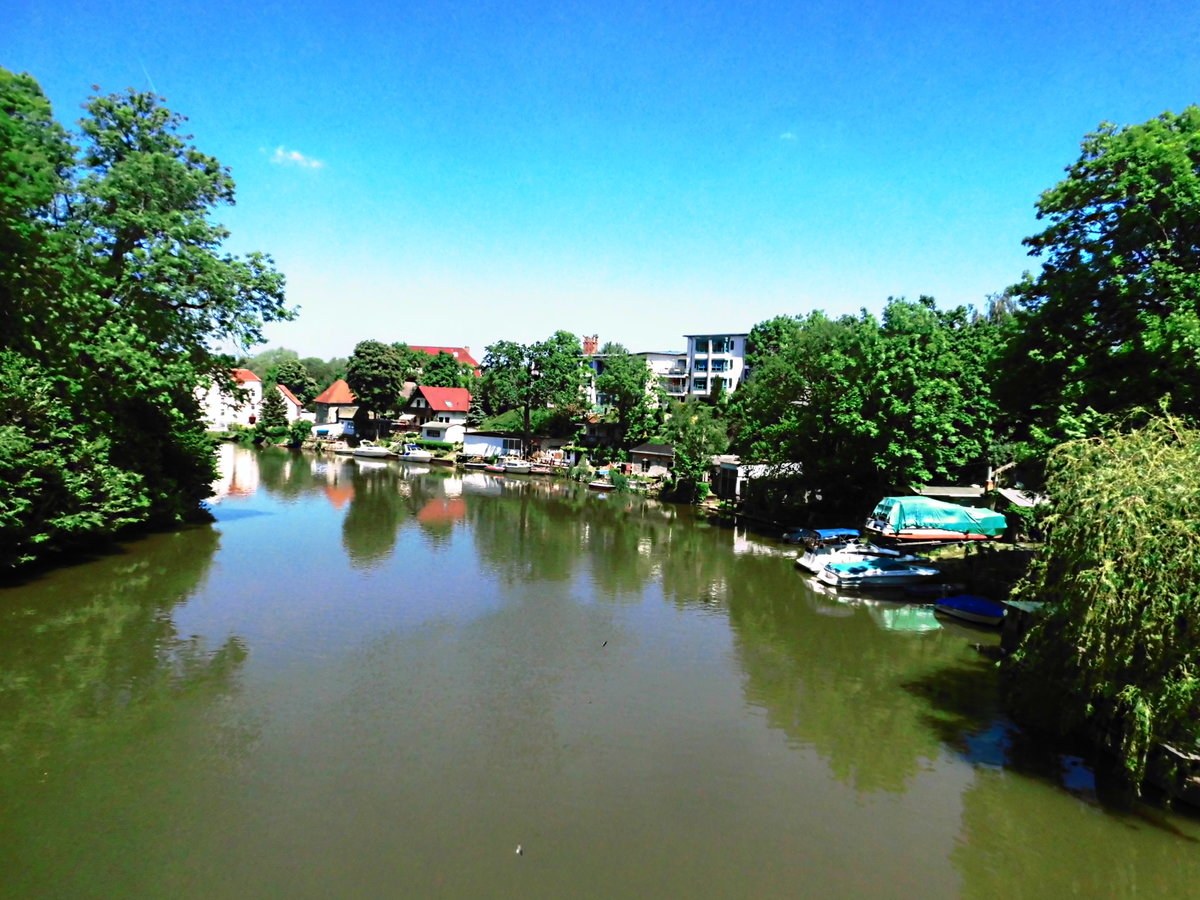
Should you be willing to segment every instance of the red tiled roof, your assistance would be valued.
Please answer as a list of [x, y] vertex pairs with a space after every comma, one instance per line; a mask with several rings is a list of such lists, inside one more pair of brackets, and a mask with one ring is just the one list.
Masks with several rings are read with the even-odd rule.
[[356, 399], [345, 380], [338, 379], [316, 398], [314, 402], [319, 403], [340, 405], [356, 403]]
[[303, 405], [299, 401], [286, 385], [276, 384], [277, 387], [289, 401], [298, 407]]
[[418, 392], [424, 396], [432, 410], [439, 411], [450, 411], [469, 412], [471, 396], [468, 390], [464, 388], [454, 388], [418, 386], [414, 394]]
[[435, 357], [440, 352], [446, 352], [453, 356], [458, 362], [466, 364], [474, 369], [478, 369], [480, 364], [472, 357], [468, 348], [454, 347], [423, 346], [409, 345], [411, 350], [420, 351]]
[[238, 383], [257, 382], [262, 380], [253, 371], [243, 368], [235, 368], [232, 373], [234, 378]]

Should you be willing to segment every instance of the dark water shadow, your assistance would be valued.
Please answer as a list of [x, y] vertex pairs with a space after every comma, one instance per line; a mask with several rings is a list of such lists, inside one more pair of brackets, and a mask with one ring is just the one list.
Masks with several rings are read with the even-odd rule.
[[268, 516], [276, 514], [272, 512], [255, 509], [221, 509], [219, 507], [211, 511], [215, 520], [217, 523], [234, 521], [261, 516]]
[[[947, 747], [973, 766], [1003, 769], [1050, 786], [1096, 808], [1125, 827], [1135, 829], [1140, 822], [1194, 844], [1200, 840], [1180, 830], [1167, 816], [1167, 808], [1150, 795], [1137, 802], [1108, 784], [1101, 767], [1090, 760], [1090, 750], [1077, 742], [1053, 739], [1021, 729], [1002, 709], [996, 672], [994, 648], [980, 646], [978, 658], [963, 666], [946, 668], [901, 684], [903, 690], [923, 699], [931, 708], [919, 720]], [[1189, 812], [1191, 818], [1200, 818], [1199, 810]]]

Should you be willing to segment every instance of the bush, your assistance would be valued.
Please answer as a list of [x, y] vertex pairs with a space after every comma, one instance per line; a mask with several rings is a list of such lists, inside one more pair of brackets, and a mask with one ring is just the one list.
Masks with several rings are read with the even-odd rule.
[[1196, 510], [1200, 508], [1200, 433], [1167, 415], [1138, 430], [1059, 445], [1048, 461], [1048, 489], [1054, 506], [1045, 519], [1046, 543], [1027, 576], [1014, 590], [1014, 599], [1046, 602], [1044, 613], [1003, 667], [1013, 712], [1030, 723], [1068, 735], [1084, 735], [1112, 762], [1118, 764], [1134, 790], [1144, 779], [1148, 761], [1163, 742], [1194, 749], [1200, 736], [1200, 551], [1200, 530], [1196, 526]]

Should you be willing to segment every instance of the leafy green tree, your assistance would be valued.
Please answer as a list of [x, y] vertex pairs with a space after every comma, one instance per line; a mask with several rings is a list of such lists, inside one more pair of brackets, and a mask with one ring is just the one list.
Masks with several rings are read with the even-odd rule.
[[763, 358], [735, 397], [732, 410], [735, 449], [754, 462], [801, 464], [797, 491], [849, 510], [860, 510], [883, 493], [939, 479], [982, 478], [995, 442], [988, 374], [1001, 345], [1002, 330], [965, 307], [940, 312], [929, 297], [914, 302], [890, 298], [881, 321], [867, 314], [831, 320], [818, 311], [807, 316], [783, 353]]
[[283, 280], [263, 254], [233, 257], [220, 249], [229, 232], [209, 219], [214, 208], [233, 201], [233, 182], [218, 161], [196, 150], [179, 133], [182, 118], [166, 109], [154, 95], [132, 92], [91, 99], [74, 147], [51, 118], [49, 106], [33, 79], [0, 70], [0, 240], [11, 253], [0, 254], [0, 348], [8, 376], [0, 382], [1, 467], [11, 474], [0, 481], [0, 565], [13, 565], [109, 536], [129, 525], [171, 523], [196, 514], [213, 478], [213, 459], [194, 390], [207, 377], [229, 381], [230, 359], [210, 349], [223, 341], [248, 346], [261, 340], [262, 323], [292, 316], [283, 304]]
[[1200, 531], [1195, 526], [1200, 499], [1200, 431], [1167, 414], [1153, 419], [1142, 429], [1111, 431], [1099, 437], [1064, 443], [1051, 452], [1048, 487], [1055, 502], [1047, 520], [1047, 539], [1027, 577], [1015, 590], [1016, 599], [1045, 602], [1043, 613], [1003, 669], [1011, 703], [1018, 717], [1043, 729], [1074, 737], [1082, 736], [1099, 745], [1102, 757], [1116, 761], [1126, 781], [1135, 789], [1141, 784], [1152, 756], [1164, 742], [1192, 750], [1200, 739], [1200, 640]]
[[439, 351], [436, 355], [429, 357], [425, 362], [421, 376], [421, 384], [426, 386], [441, 387], [464, 387], [471, 376], [469, 368], [456, 360], [453, 355], [444, 351]]
[[706, 477], [712, 465], [712, 457], [725, 451], [728, 445], [728, 437], [725, 423], [718, 418], [713, 407], [693, 397], [676, 406], [671, 412], [666, 425], [666, 436], [673, 446], [675, 455], [673, 470], [677, 494], [684, 500], [702, 499], [707, 493]]
[[587, 375], [580, 352], [580, 342], [574, 334], [560, 330], [545, 340], [529, 345], [503, 340], [485, 348], [483, 393], [485, 408], [493, 415], [516, 408], [521, 414], [524, 445], [528, 447], [532, 430], [531, 423], [533, 410], [552, 408], [558, 418], [570, 419], [583, 413], [583, 390]]
[[284, 359], [274, 371], [274, 379], [277, 383], [285, 385], [296, 397], [302, 406], [307, 406], [321, 392], [321, 387], [311, 375], [306, 367], [297, 359]]
[[745, 363], [750, 370], [773, 357], [785, 354], [793, 342], [798, 339], [802, 328], [802, 321], [799, 317], [780, 315], [753, 326], [747, 337]]
[[1173, 409], [1192, 417], [1200, 415], [1200, 191], [1200, 107], [1190, 106], [1177, 115], [1167, 112], [1142, 124], [1121, 128], [1107, 122], [1083, 139], [1080, 158], [1067, 169], [1067, 177], [1040, 197], [1037, 217], [1050, 222], [1044, 231], [1024, 241], [1031, 253], [1044, 259], [1040, 272], [1014, 287], [1022, 306], [1016, 335], [1003, 370], [1008, 376], [1001, 386], [1002, 401], [1033, 441], [1044, 448], [1079, 430], [1080, 416], [1153, 406], [1159, 397], [1170, 394]]
[[654, 398], [652, 391], [654, 380], [653, 373], [645, 359], [630, 353], [625, 347], [617, 343], [606, 343], [601, 349], [603, 368], [596, 378], [595, 388], [616, 414], [622, 442], [627, 444], [629, 437], [638, 435], [643, 429], [633, 427], [635, 423], [642, 424], [647, 418], [650, 405]]
[[280, 347], [278, 348], [271, 348], [252, 356], [243, 357], [239, 362], [239, 366], [252, 371], [265, 381], [272, 379], [284, 362], [298, 362], [299, 358], [296, 351]]
[[344, 358], [335, 358], [325, 361], [315, 357], [307, 357], [299, 360], [318, 386], [318, 393], [337, 380], [345, 378], [348, 359]]
[[262, 427], [262, 431], [267, 432], [273, 429], [284, 429], [288, 426], [286, 402], [274, 383], [268, 383], [263, 385], [263, 397], [260, 412], [259, 423]]
[[405, 383], [411, 371], [406, 365], [404, 356], [395, 346], [372, 340], [365, 340], [356, 345], [347, 365], [346, 380], [358, 401], [369, 410], [381, 415], [396, 411], [400, 404]]

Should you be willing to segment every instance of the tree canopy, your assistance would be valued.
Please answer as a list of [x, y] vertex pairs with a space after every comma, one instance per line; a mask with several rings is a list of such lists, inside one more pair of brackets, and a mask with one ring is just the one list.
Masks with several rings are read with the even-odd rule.
[[869, 314], [832, 320], [818, 311], [796, 321], [778, 353], [761, 352], [748, 382], [734, 395], [732, 416], [735, 449], [752, 462], [800, 464], [798, 490], [855, 511], [887, 491], [902, 487], [965, 476], [983, 479], [993, 442], [990, 370], [1000, 345], [1000, 329], [965, 306], [941, 312], [930, 297], [912, 301], [890, 298], [880, 320]]
[[595, 388], [602, 401], [615, 413], [623, 444], [644, 440], [654, 423], [652, 405], [657, 399], [651, 391], [655, 381], [653, 373], [645, 359], [631, 353], [622, 344], [608, 343], [601, 348], [602, 369], [596, 377]]
[[560, 330], [541, 342], [525, 345], [510, 341], [500, 341], [485, 348], [483, 384], [484, 406], [489, 414], [495, 415], [510, 409], [521, 410], [524, 442], [527, 447], [531, 433], [531, 417], [534, 409], [552, 407], [558, 414], [573, 417], [583, 412], [583, 392], [586, 376], [579, 339], [571, 333]]
[[1140, 406], [1153, 407], [1161, 396], [1170, 394], [1173, 410], [1194, 417], [1200, 413], [1200, 107], [1190, 106], [1178, 115], [1167, 112], [1142, 124], [1121, 128], [1107, 122], [1083, 139], [1080, 158], [1066, 169], [1067, 177], [1040, 196], [1037, 216], [1049, 223], [1043, 232], [1025, 240], [1031, 254], [1045, 259], [1040, 271], [1013, 289], [1023, 306], [1005, 368], [1010, 376], [1002, 387], [1005, 403], [1043, 449], [1071, 434], [1082, 415], [1114, 413]]
[[400, 348], [374, 340], [364, 340], [356, 345], [347, 365], [346, 380], [358, 401], [369, 410], [381, 415], [396, 411], [402, 402], [402, 393], [406, 382], [412, 373], [411, 362]]
[[182, 120], [155, 95], [133, 91], [91, 98], [75, 135], [54, 123], [49, 105], [34, 79], [0, 69], [0, 288], [0, 471], [0, 566], [18, 564], [140, 524], [175, 522], [196, 512], [213, 478], [213, 459], [194, 390], [205, 377], [229, 381], [230, 358], [211, 349], [224, 341], [246, 347], [260, 340], [263, 322], [291, 318], [284, 304], [283, 278], [262, 253], [238, 258], [221, 250], [229, 232], [209, 218], [216, 208], [233, 202], [235, 188], [227, 170], [179, 134]]

